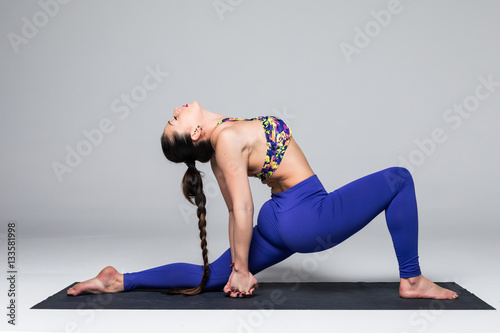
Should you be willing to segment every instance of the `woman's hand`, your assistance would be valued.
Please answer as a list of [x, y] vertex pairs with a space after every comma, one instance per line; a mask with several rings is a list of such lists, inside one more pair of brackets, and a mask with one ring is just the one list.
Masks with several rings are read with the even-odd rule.
[[231, 297], [240, 297], [251, 296], [254, 291], [258, 288], [258, 283], [254, 276], [249, 272], [245, 272], [237, 271], [233, 269], [233, 270], [223, 291]]

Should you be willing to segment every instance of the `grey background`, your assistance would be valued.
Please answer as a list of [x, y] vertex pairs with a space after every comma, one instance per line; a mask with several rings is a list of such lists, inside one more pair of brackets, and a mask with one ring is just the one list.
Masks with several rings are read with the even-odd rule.
[[[473, 96], [482, 76], [500, 82], [499, 3], [492, 1], [401, 1], [387, 25], [372, 33], [369, 43], [348, 59], [341, 50], [344, 43], [356, 46], [357, 29], [376, 28], [373, 11], [380, 14], [392, 1], [220, 1], [231, 9], [218, 14], [213, 1], [71, 1], [66, 4], [52, 1], [0, 1], [0, 152], [0, 220], [4, 241], [7, 221], [16, 221], [20, 270], [24, 281], [24, 326], [33, 312], [28, 307], [72, 282], [88, 278], [110, 263], [122, 271], [136, 271], [176, 261], [201, 262], [195, 210], [181, 195], [180, 184], [185, 167], [165, 161], [158, 138], [175, 107], [196, 100], [208, 110], [241, 118], [275, 113], [286, 120], [322, 183], [330, 191], [362, 176], [411, 159], [419, 205], [422, 268], [436, 280], [467, 281], [478, 286], [493, 277], [481, 263], [498, 261], [499, 180], [498, 173], [500, 86], [460, 123], [445, 117], [449, 109]], [[302, 281], [397, 280], [396, 261], [382, 215], [351, 239], [320, 257], [297, 255], [258, 275], [259, 281], [282, 281], [287, 272], [301, 273]], [[227, 212], [208, 166], [203, 166], [208, 204], [208, 240], [211, 261], [227, 248]], [[53, 163], [66, 164], [67, 152], [88, 140], [82, 132], [95, 130], [103, 119], [109, 119], [113, 128], [72, 171], [57, 177]], [[168, 74], [124, 116], [122, 96], [140, 92], [149, 67]], [[256, 212], [270, 196], [270, 189], [251, 178]], [[447, 139], [426, 155], [416, 142], [428, 141], [437, 127]], [[36, 33], [27, 39], [25, 24], [39, 22]], [[484, 257], [456, 253], [469, 250], [484, 251]], [[90, 327], [85, 318], [74, 318], [82, 330]], [[26, 42], [13, 47], [13, 33]], [[44, 329], [64, 330], [64, 325], [54, 323]], [[91, 320], [95, 330], [100, 320]]]

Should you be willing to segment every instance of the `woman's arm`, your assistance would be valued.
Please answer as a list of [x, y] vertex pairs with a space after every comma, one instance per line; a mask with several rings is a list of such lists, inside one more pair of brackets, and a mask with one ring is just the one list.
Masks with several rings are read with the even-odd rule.
[[235, 270], [244, 272], [248, 271], [248, 254], [253, 228], [253, 202], [247, 173], [248, 165], [248, 151], [237, 132], [230, 130], [225, 130], [219, 134], [216, 152], [216, 162], [224, 180], [223, 191], [227, 197], [226, 202], [230, 202], [229, 210], [232, 211], [233, 221], [230, 225], [230, 242], [232, 238], [232, 250]]
[[253, 202], [248, 177], [248, 150], [240, 135], [234, 131], [227, 129], [219, 134], [215, 158], [217, 166], [222, 175], [218, 175], [219, 184], [222, 184], [221, 190], [230, 211], [229, 235], [231, 247], [231, 252], [234, 265], [231, 277], [227, 287], [230, 288], [231, 294], [236, 293], [237, 296], [252, 293], [256, 286], [256, 280], [250, 273], [248, 269], [248, 257], [253, 228]]
[[231, 200], [224, 177], [221, 170], [218, 166], [215, 158], [212, 158], [211, 163], [212, 170], [216, 178], [223, 197], [225, 202], [228, 209], [229, 217], [229, 226], [228, 224], [229, 240], [231, 253], [232, 263], [235, 260], [233, 238], [234, 214]]

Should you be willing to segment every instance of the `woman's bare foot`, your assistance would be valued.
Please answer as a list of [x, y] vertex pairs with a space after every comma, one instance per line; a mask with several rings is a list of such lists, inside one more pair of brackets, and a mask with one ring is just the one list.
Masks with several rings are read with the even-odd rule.
[[458, 297], [458, 294], [453, 291], [441, 287], [437, 285], [421, 275], [410, 278], [401, 278], [400, 285], [399, 293], [402, 298], [420, 298], [443, 299], [454, 299]]
[[96, 277], [83, 282], [77, 284], [71, 288], [67, 290], [67, 294], [70, 295], [75, 296], [86, 293], [96, 294], [107, 293], [114, 293], [124, 291], [123, 275], [118, 272], [114, 267], [108, 266], [103, 269]]

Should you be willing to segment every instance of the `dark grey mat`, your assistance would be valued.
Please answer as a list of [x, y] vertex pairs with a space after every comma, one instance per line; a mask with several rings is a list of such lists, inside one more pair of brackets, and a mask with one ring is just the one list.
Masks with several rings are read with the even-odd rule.
[[266, 310], [277, 309], [342, 310], [406, 310], [419, 309], [442, 310], [496, 310], [494, 308], [454, 282], [437, 283], [443, 287], [456, 291], [460, 297], [454, 300], [402, 299], [398, 295], [399, 282], [386, 282], [368, 283], [364, 282], [352, 283], [321, 283], [259, 283], [259, 289], [255, 292], [253, 297], [238, 299], [231, 298], [222, 292], [207, 292], [196, 296], [166, 295], [154, 290], [141, 290], [111, 294], [96, 295], [66, 296], [66, 290], [74, 284], [65, 288], [59, 292], [34, 306], [30, 309], [184, 309], [211, 310], [244, 309], [261, 309]]

